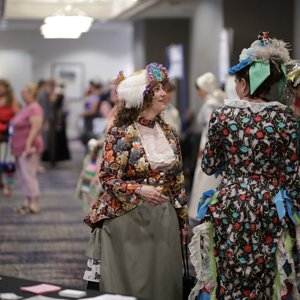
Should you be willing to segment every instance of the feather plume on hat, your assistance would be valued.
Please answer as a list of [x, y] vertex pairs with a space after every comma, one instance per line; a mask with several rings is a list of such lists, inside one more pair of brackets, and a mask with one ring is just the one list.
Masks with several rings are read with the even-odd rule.
[[116, 89], [119, 100], [124, 100], [126, 104], [126, 108], [130, 108], [134, 107], [139, 108], [143, 103], [144, 92], [149, 81], [147, 71], [145, 70], [141, 70], [136, 72], [129, 76], [119, 83], [119, 84]]

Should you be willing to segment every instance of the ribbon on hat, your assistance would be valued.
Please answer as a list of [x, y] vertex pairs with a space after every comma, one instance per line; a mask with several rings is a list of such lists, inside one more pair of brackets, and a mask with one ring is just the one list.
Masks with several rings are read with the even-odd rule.
[[270, 66], [269, 62], [266, 62], [258, 60], [259, 61], [253, 61], [249, 70], [250, 88], [250, 94], [252, 95], [257, 89], [267, 78], [270, 74]]

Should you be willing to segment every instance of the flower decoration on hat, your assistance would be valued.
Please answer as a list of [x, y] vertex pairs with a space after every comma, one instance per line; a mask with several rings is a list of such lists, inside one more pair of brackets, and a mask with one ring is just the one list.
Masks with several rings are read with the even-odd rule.
[[260, 32], [258, 36], [258, 40], [265, 46], [268, 44], [272, 43], [272, 39], [269, 36], [269, 32]]
[[271, 39], [269, 36], [269, 32], [260, 32], [258, 36], [258, 40], [254, 41], [249, 48], [243, 49], [240, 55], [239, 63], [229, 69], [229, 74], [232, 75], [236, 73], [244, 68], [249, 65], [251, 65], [249, 70], [250, 88], [250, 94], [252, 95], [263, 82], [267, 79], [270, 74], [270, 61], [276, 61], [281, 64], [281, 68], [284, 74], [286, 73], [285, 64], [290, 59], [289, 52], [287, 45], [284, 41], [276, 39]]
[[125, 101], [126, 108], [138, 108], [142, 106], [144, 98], [151, 90], [156, 84], [160, 83], [164, 85], [168, 82], [168, 76], [166, 68], [161, 64], [155, 63], [151, 63], [146, 66], [146, 68], [138, 71], [125, 78], [121, 71], [116, 81], [116, 92], [118, 96], [119, 100]]
[[146, 88], [144, 92], [144, 96], [148, 94], [149, 92], [156, 84], [161, 83], [164, 85], [165, 85], [168, 80], [168, 76], [167, 69], [161, 64], [155, 63], [151, 63], [146, 66], [146, 70], [148, 74], [149, 79], [149, 83]]

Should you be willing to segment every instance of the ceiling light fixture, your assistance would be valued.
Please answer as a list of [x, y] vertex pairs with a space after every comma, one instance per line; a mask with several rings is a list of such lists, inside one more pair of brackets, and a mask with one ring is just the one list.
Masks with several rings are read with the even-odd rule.
[[93, 18], [89, 17], [83, 12], [77, 8], [73, 8], [69, 3], [64, 9], [58, 11], [52, 16], [47, 17], [44, 19], [44, 23], [41, 27], [41, 32], [44, 38], [49, 39], [76, 39], [80, 37], [82, 33], [89, 31], [90, 28], [93, 22]]

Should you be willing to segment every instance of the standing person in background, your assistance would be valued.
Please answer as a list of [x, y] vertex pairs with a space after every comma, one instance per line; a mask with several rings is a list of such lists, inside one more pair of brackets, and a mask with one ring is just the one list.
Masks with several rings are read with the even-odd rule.
[[100, 162], [102, 154], [104, 141], [106, 132], [113, 126], [113, 124], [117, 110], [117, 103], [118, 99], [115, 90], [115, 85], [112, 83], [110, 86], [110, 90], [107, 95], [107, 99], [109, 102], [114, 104], [113, 108], [110, 110], [109, 114], [105, 120], [105, 126], [99, 133], [98, 139], [90, 139], [88, 143], [88, 151], [84, 158], [83, 163], [82, 169], [76, 188], [75, 192], [75, 196], [82, 204], [83, 209], [87, 214], [96, 202], [99, 196], [100, 191], [103, 191], [98, 177], [100, 166]]
[[93, 131], [93, 119], [99, 116], [100, 98], [101, 92], [102, 94], [103, 87], [102, 83], [99, 81], [93, 80], [91, 81], [90, 82], [90, 86], [89, 91], [85, 99], [84, 106], [84, 110], [81, 116], [83, 119], [83, 132], [81, 138], [83, 145], [87, 146], [88, 141], [92, 138], [96, 138], [96, 137]]
[[197, 116], [197, 126], [199, 126], [201, 131], [201, 136], [196, 167], [193, 182], [190, 201], [189, 204], [189, 216], [192, 220], [196, 218], [199, 200], [202, 194], [206, 191], [211, 188], [216, 188], [220, 182], [220, 178], [215, 178], [208, 176], [203, 172], [201, 167], [202, 157], [208, 136], [208, 125], [210, 116], [213, 111], [224, 104], [224, 100], [225, 96], [224, 92], [220, 89], [216, 77], [211, 72], [207, 72], [196, 79], [196, 87], [198, 94], [200, 98], [203, 102], [202, 106]]
[[68, 143], [67, 134], [67, 118], [68, 114], [66, 101], [65, 92], [64, 93], [65, 88], [63, 84], [59, 84], [54, 90], [55, 94], [55, 99], [52, 104], [53, 109], [53, 113], [55, 116], [55, 161], [62, 161], [71, 159]]
[[9, 126], [10, 126], [10, 122], [14, 116], [19, 110], [19, 105], [14, 97], [12, 88], [10, 82], [4, 79], [0, 79], [0, 185], [3, 189], [3, 195], [7, 197], [11, 196], [13, 184], [14, 184], [15, 160], [11, 152], [11, 149], [9, 141], [10, 137]]
[[182, 128], [182, 124], [180, 115], [178, 109], [171, 103], [173, 99], [174, 93], [176, 91], [176, 87], [173, 83], [169, 82], [165, 85], [164, 89], [166, 93], [166, 102], [167, 106], [163, 113], [164, 115], [164, 119], [166, 123], [175, 127], [177, 134], [181, 137]]
[[[297, 149], [298, 161], [300, 161], [300, 60], [294, 60], [289, 62], [286, 64], [287, 70], [287, 79], [286, 90], [287, 102], [290, 106], [294, 113], [297, 120], [298, 126], [298, 133], [297, 131], [298, 138]], [[300, 227], [299, 223], [297, 227], [296, 225], [296, 237], [298, 249], [299, 253], [300, 251]]]
[[298, 159], [300, 159], [300, 60], [292, 60], [294, 61], [290, 61], [287, 65], [288, 72], [287, 77], [287, 84], [286, 89], [287, 101], [290, 106], [292, 109], [297, 119], [298, 125]]
[[13, 127], [12, 144], [12, 151], [16, 158], [16, 165], [18, 178], [22, 193], [26, 198], [22, 206], [16, 209], [17, 212], [21, 214], [34, 213], [38, 213], [40, 210], [40, 205], [39, 200], [40, 194], [39, 185], [37, 177], [37, 170], [39, 163], [39, 157], [43, 150], [43, 142], [41, 134], [41, 130], [43, 121], [43, 111], [37, 100], [37, 84], [27, 84], [22, 91], [22, 96], [26, 106], [15, 116], [11, 123]]
[[[41, 132], [43, 140], [44, 147], [44, 151], [46, 152], [48, 148], [48, 136], [49, 132], [50, 122], [52, 111], [51, 103], [50, 98], [50, 85], [48, 81], [42, 79], [40, 80], [39, 80], [37, 85], [38, 87], [37, 98], [38, 102], [42, 108], [44, 113], [43, 118], [43, 123]], [[40, 156], [40, 162], [38, 168], [38, 172], [43, 174], [46, 170], [46, 168], [42, 165], [41, 160], [42, 159]]]
[[68, 145], [67, 134], [66, 135], [67, 120], [66, 101], [64, 91], [64, 85], [62, 84], [57, 85], [55, 81], [51, 80], [50, 83], [50, 92], [49, 96], [51, 108], [51, 112], [49, 120], [49, 124], [48, 139], [47, 143], [48, 147], [45, 150], [42, 157], [43, 161], [49, 161], [53, 167], [59, 161], [69, 160], [71, 157]]
[[[84, 278], [95, 281], [101, 291], [134, 296], [154, 300], [182, 300], [182, 265], [180, 245], [180, 231], [179, 222], [182, 229], [188, 221], [185, 196], [181, 154], [178, 136], [174, 128], [165, 123], [160, 114], [166, 107], [164, 86], [168, 80], [166, 68], [159, 64], [151, 63], [144, 69], [136, 72], [126, 78], [120, 72], [116, 89], [119, 100], [119, 105], [114, 124], [107, 132], [103, 149], [103, 158], [100, 169], [99, 178], [104, 190], [99, 199], [84, 221], [94, 228], [86, 253], [89, 258], [88, 265], [88, 270]], [[99, 260], [101, 265], [99, 270]]]
[[215, 191], [209, 191], [204, 195], [200, 209], [201, 224], [194, 228], [194, 235], [190, 245], [191, 259], [196, 269], [198, 282], [189, 299], [282, 299], [299, 300], [300, 296], [298, 288], [300, 271], [299, 254], [296, 247], [295, 234], [295, 224], [299, 222], [300, 198], [299, 164], [296, 153], [297, 137], [297, 125], [295, 117], [287, 107], [276, 100], [280, 99], [281, 90], [285, 81], [285, 64], [289, 59], [289, 53], [284, 41], [269, 38], [268, 32], [261, 32], [248, 49], [244, 49], [240, 56], [240, 63], [230, 68], [229, 73], [235, 75], [236, 89], [239, 99], [225, 101], [225, 106], [214, 111], [210, 119], [208, 138], [202, 161], [202, 168], [206, 174], [213, 175], [221, 169], [224, 170], [221, 183]]

